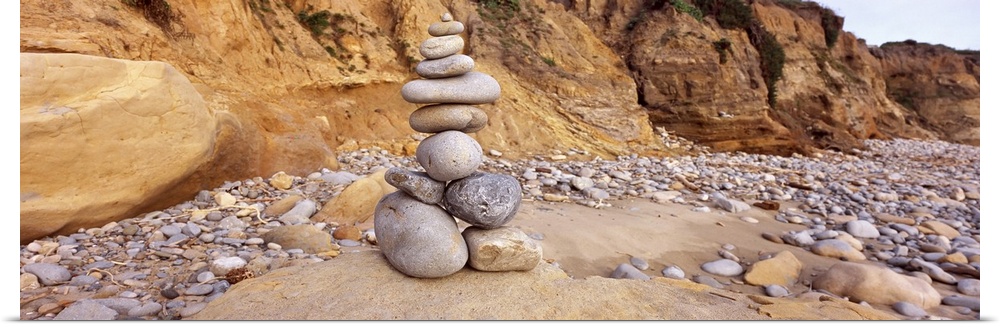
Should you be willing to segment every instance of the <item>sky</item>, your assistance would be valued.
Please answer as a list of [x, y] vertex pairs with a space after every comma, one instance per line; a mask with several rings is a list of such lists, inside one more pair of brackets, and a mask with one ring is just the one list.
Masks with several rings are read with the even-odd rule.
[[910, 39], [925, 43], [942, 44], [960, 50], [980, 50], [980, 0], [813, 0], [833, 10], [840, 16], [845, 17], [844, 30], [853, 33], [856, 37], [865, 39], [868, 45], [880, 45], [886, 42]]

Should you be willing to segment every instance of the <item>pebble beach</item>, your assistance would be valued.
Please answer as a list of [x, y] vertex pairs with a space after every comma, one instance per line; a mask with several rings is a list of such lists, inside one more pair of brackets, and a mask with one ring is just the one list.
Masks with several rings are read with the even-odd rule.
[[[768, 241], [808, 249], [817, 256], [876, 263], [898, 273], [919, 278], [936, 288], [949, 290], [940, 302], [956, 315], [945, 317], [930, 314], [916, 304], [901, 300], [889, 309], [904, 319], [979, 319], [980, 223], [980, 148], [943, 142], [895, 139], [865, 141], [866, 150], [786, 157], [739, 153], [713, 153], [659, 130], [666, 146], [694, 154], [672, 157], [620, 156], [610, 161], [576, 149], [563, 149], [525, 159], [508, 159], [499, 151], [486, 149], [480, 169], [485, 172], [512, 175], [522, 184], [522, 201], [583, 206], [598, 214], [623, 199], [683, 205], [694, 213], [737, 215], [753, 208], [769, 210], [770, 219], [790, 226], [786, 232], [760, 235]], [[174, 206], [70, 234], [38, 239], [20, 247], [20, 320], [175, 320], [193, 316], [226, 293], [232, 285], [286, 267], [335, 260], [343, 252], [378, 249], [378, 239], [369, 223], [357, 227], [315, 222], [308, 219], [358, 179], [382, 169], [397, 167], [420, 172], [416, 158], [390, 155], [388, 151], [372, 148], [338, 154], [341, 170], [320, 169], [306, 176], [275, 175], [228, 182]], [[767, 253], [748, 262], [721, 248], [716, 259], [694, 266], [649, 271], [645, 258], [636, 257], [618, 267], [606, 267], [613, 278], [669, 277], [709, 284], [725, 277], [742, 275], [751, 263], [775, 257]], [[778, 297], [799, 295], [780, 285], [762, 285], [761, 294]], [[760, 218], [740, 217], [745, 223], [757, 223]], [[545, 255], [544, 259], [560, 265], [560, 258]], [[533, 239], [545, 239], [547, 235], [528, 233]]]

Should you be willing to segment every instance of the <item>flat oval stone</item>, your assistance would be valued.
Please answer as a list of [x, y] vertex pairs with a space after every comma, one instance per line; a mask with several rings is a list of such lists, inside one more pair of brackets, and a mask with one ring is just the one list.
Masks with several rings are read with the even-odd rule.
[[445, 183], [430, 178], [426, 173], [409, 171], [398, 167], [394, 167], [387, 170], [384, 174], [384, 179], [391, 185], [405, 192], [412, 197], [424, 203], [431, 204], [438, 204], [443, 198], [445, 187]]
[[445, 36], [439, 36], [430, 38], [421, 43], [419, 50], [420, 54], [427, 59], [438, 59], [458, 53], [464, 48], [464, 39], [456, 35], [449, 35]]
[[719, 259], [711, 262], [707, 262], [701, 265], [701, 269], [707, 272], [717, 275], [730, 277], [742, 274], [744, 270], [740, 264], [732, 260], [726, 259]]
[[424, 78], [433, 79], [457, 76], [470, 72], [475, 68], [474, 60], [467, 55], [457, 54], [438, 59], [430, 60], [424, 60], [417, 64], [415, 69], [418, 75]]
[[417, 160], [431, 178], [443, 182], [449, 181], [466, 177], [474, 173], [482, 161], [482, 149], [476, 140], [461, 132], [455, 131], [445, 131], [427, 138], [420, 142], [416, 151]]
[[401, 272], [412, 277], [427, 278], [436, 278], [451, 275], [465, 266], [468, 259], [468, 247], [453, 218], [439, 206], [426, 204], [415, 199], [401, 191], [396, 191], [382, 198], [376, 206], [374, 217], [375, 232], [381, 250], [390, 264]]
[[468, 177], [449, 183], [445, 191], [444, 208], [454, 216], [474, 226], [486, 229], [492, 229], [500, 227], [513, 219], [521, 202], [521, 186], [517, 179], [510, 175], [477, 172]]
[[471, 106], [459, 104], [440, 104], [438, 105], [431, 105], [422, 107], [413, 112], [409, 117], [409, 124], [415, 131], [425, 133], [437, 133], [449, 130], [456, 130], [465, 133], [472, 133], [480, 130], [485, 127], [488, 121], [488, 115], [481, 109]]
[[428, 29], [428, 33], [433, 36], [441, 36], [456, 35], [464, 32], [464, 24], [460, 22], [456, 21], [445, 21], [441, 22], [437, 22], [430, 25]]
[[500, 85], [495, 79], [486, 74], [478, 72], [470, 72], [459, 76], [437, 79], [414, 80], [405, 84], [401, 91], [403, 98], [409, 103], [446, 103], [469, 104], [479, 104], [492, 103], [500, 97]]

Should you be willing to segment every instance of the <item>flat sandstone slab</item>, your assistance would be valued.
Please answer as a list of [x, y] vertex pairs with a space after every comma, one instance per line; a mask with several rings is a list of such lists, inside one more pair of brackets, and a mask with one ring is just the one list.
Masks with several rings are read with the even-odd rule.
[[[561, 270], [547, 263], [540, 263], [535, 269], [525, 272], [478, 272], [467, 267], [448, 277], [436, 279], [421, 279], [408, 277], [389, 267], [379, 250], [342, 254], [334, 260], [303, 266], [283, 268], [259, 277], [238, 283], [196, 315], [188, 318], [198, 320], [341, 320], [436, 319], [463, 320], [478, 319], [570, 319], [743, 320], [769, 319], [752, 307], [759, 306], [745, 296], [689, 282], [658, 277], [650, 281], [624, 280], [595, 277], [584, 279], [571, 279]], [[817, 313], [803, 301], [801, 305], [789, 304], [783, 319], [809, 318], [816, 319], [858, 319], [866, 316], [843, 315], [844, 311], [861, 310], [837, 310], [837, 315]], [[844, 306], [835, 302], [825, 302], [826, 306]]]

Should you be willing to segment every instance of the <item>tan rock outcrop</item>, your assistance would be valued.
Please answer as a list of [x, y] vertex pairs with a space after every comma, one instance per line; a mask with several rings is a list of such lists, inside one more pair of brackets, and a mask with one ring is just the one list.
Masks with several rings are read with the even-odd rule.
[[97, 226], [136, 213], [145, 206], [162, 205], [162, 199], [177, 195], [177, 188], [210, 160], [215, 150], [219, 121], [184, 75], [163, 62], [141, 62], [73, 54], [21, 54], [20, 143], [21, 241], [28, 241], [53, 233], [70, 233], [81, 227]]
[[[469, 320], [504, 319], [531, 320], [621, 320], [640, 319], [673, 320], [697, 319], [706, 320], [755, 320], [768, 318], [752, 308], [754, 303], [745, 296], [687, 281], [658, 278], [649, 281], [627, 280], [592, 277], [585, 279], [571, 279], [562, 271], [548, 263], [542, 263], [528, 272], [478, 272], [467, 267], [448, 277], [431, 280], [407, 277], [387, 264], [379, 251], [362, 251], [355, 253], [343, 253], [334, 260], [301, 267], [290, 267], [272, 271], [266, 275], [238, 283], [190, 319], [205, 320], [263, 319], [270, 320], [421, 320], [426, 319]], [[839, 315], [844, 311], [836, 309], [857, 307], [831, 301], [822, 303], [825, 308], [781, 311], [783, 319], [853, 319], [858, 315]], [[866, 314], [865, 319], [891, 319], [877, 314]]]
[[910, 302], [925, 309], [941, 305], [941, 295], [929, 284], [919, 278], [898, 274], [884, 267], [858, 263], [841, 262], [831, 266], [828, 270], [813, 281], [812, 288], [817, 289], [823, 289], [837, 295], [849, 297], [851, 301], [864, 301], [874, 304], [891, 305], [900, 301]]
[[877, 49], [886, 78], [887, 93], [905, 108], [917, 115], [919, 123], [926, 128], [936, 132], [941, 139], [964, 144], [979, 145], [980, 125], [980, 89], [979, 56], [978, 51], [969, 55], [964, 55], [944, 46], [909, 41], [885, 43]]
[[315, 215], [311, 219], [318, 222], [336, 223], [341, 226], [352, 226], [356, 223], [369, 221], [373, 219], [376, 205], [383, 196], [395, 192], [396, 188], [386, 182], [384, 178], [386, 169], [381, 169], [375, 172], [357, 180], [344, 189], [339, 195], [330, 201]]
[[744, 276], [744, 280], [751, 285], [765, 285], [774, 284], [789, 287], [797, 281], [803, 264], [789, 251], [782, 251], [770, 259], [762, 260], [751, 265]]

